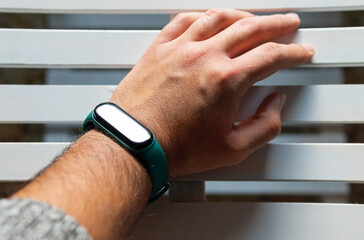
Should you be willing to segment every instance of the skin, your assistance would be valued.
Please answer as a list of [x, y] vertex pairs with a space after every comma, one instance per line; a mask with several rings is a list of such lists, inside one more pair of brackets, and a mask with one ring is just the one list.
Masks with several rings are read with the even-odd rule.
[[[234, 122], [239, 104], [239, 100], [252, 85], [279, 70], [308, 62], [315, 55], [312, 45], [282, 44], [271, 42], [272, 39], [296, 30], [300, 22], [296, 14], [263, 16], [255, 16], [249, 13], [230, 9], [212, 9], [205, 12], [197, 12], [178, 14], [161, 32], [130, 73], [119, 85], [110, 100], [120, 106], [152, 131], [165, 152], [168, 162], [170, 180], [183, 175], [240, 163], [250, 154], [278, 135], [281, 127], [281, 111], [285, 101], [285, 94], [274, 93], [266, 97], [254, 115], [249, 119], [237, 125]], [[94, 239], [121, 239], [145, 207], [151, 191], [151, 181], [143, 166], [131, 155], [109, 138], [99, 132], [92, 130], [83, 136], [57, 161], [27, 186], [12, 196], [20, 198], [31, 198], [49, 203], [60, 208], [77, 219], [86, 228]]]

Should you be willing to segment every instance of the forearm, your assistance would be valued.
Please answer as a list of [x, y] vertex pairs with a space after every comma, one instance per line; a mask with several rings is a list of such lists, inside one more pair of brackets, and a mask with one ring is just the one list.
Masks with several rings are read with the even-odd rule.
[[24, 188], [15, 194], [14, 197], [25, 198], [32, 198], [38, 200], [47, 202], [62, 209], [67, 213], [75, 217], [82, 225], [86, 227], [94, 239], [116, 239], [125, 234], [132, 223], [137, 217], [144, 207], [149, 197], [151, 189], [150, 179], [147, 173], [140, 163], [131, 155], [111, 139], [96, 131], [90, 131], [78, 140], [70, 149], [67, 153], [63, 156], [44, 173]]

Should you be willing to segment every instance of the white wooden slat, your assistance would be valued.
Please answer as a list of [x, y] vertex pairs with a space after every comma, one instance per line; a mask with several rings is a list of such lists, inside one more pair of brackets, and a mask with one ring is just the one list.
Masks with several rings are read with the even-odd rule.
[[[74, 86], [46, 85], [0, 85], [0, 123], [81, 123], [85, 117], [95, 106], [101, 102], [108, 101], [116, 86]], [[364, 123], [364, 112], [363, 97], [364, 85], [312, 85], [310, 86], [303, 86], [271, 87], [265, 86], [253, 87], [242, 100], [243, 104], [238, 115], [237, 121], [242, 120], [254, 112], [259, 104], [269, 93], [277, 91], [287, 93], [287, 103], [284, 109], [282, 118], [285, 123], [307, 123], [311, 124], [318, 123]]]
[[357, 10], [364, 9], [364, 3], [360, 0], [298, 0], [294, 1], [284, 0], [271, 1], [267, 0], [255, 1], [241, 0], [243, 1], [229, 0], [222, 1], [212, 0], [202, 0], [196, 1], [192, 0], [178, 1], [139, 0], [138, 1], [98, 0], [65, 0], [61, 1], [53, 0], [34, 0], [30, 1], [26, 0], [2, 0], [0, 3], [0, 12], [19, 12], [52, 13], [147, 13], [174, 13], [184, 11], [203, 9], [208, 9], [213, 7], [242, 9], [252, 11], [286, 11], [290, 10], [309, 11], [322, 11]]
[[[15, 144], [3, 143], [3, 146], [0, 145], [0, 151], [3, 161], [0, 161], [0, 167], [3, 171], [0, 170], [0, 179], [8, 181], [22, 181], [30, 178], [36, 174], [41, 169], [45, 166], [58, 154], [70, 144], [66, 143], [49, 143], [45, 144], [35, 143], [25, 143]], [[314, 184], [307, 182], [222, 182], [206, 182], [206, 190], [207, 194], [287, 194], [285, 195], [293, 194], [297, 195], [301, 194], [318, 195], [329, 195], [338, 194], [342, 195], [347, 194], [348, 190], [345, 183], [336, 183], [318, 182]]]
[[38, 173], [42, 169], [52, 162], [52, 160], [62, 152], [70, 143], [0, 143], [0, 153], [1, 157], [0, 162], [0, 181], [26, 181], [30, 179]]
[[[51, 30], [9, 29], [0, 29], [0, 67], [52, 67], [93, 68], [129, 68], [134, 65], [149, 45], [156, 37], [159, 31], [121, 31], [113, 30]], [[364, 27], [351, 27], [349, 28], [329, 28], [301, 29], [295, 34], [286, 37], [276, 41], [287, 42], [293, 42], [304, 43], [309, 42], [315, 45], [316, 49], [316, 53], [311, 63], [305, 66], [364, 66], [364, 48], [362, 44], [364, 41]]]
[[254, 114], [259, 105], [268, 94], [272, 92], [282, 92], [287, 94], [287, 99], [286, 104], [282, 113], [282, 118], [285, 123], [357, 123], [364, 122], [364, 114], [363, 109], [359, 109], [361, 100], [359, 100], [360, 96], [363, 96], [364, 85], [351, 85], [322, 85], [300, 86], [270, 86], [272, 87], [264, 86], [252, 88], [241, 100], [241, 106], [237, 118], [239, 120], [245, 119]]
[[0, 122], [7, 123], [81, 123], [90, 111], [98, 104], [109, 100], [116, 86], [78, 86], [38, 85], [2, 85], [0, 88], [0, 109], [4, 111], [0, 118], [4, 118]]
[[140, 31], [86, 30], [40, 30], [18, 29], [0, 29], [0, 39], [3, 40], [0, 44], [0, 66], [5, 67], [61, 67], [84, 68], [118, 68], [122, 67], [129, 68], [133, 66], [154, 39], [158, 35], [159, 31]]
[[337, 204], [282, 203], [155, 203], [148, 206], [141, 217], [136, 223], [125, 239], [141, 240], [168, 239], [235, 240], [260, 240], [264, 239], [275, 240], [305, 240], [342, 239], [359, 240], [363, 239], [364, 231], [362, 224], [364, 220], [364, 205]]
[[[294, 181], [326, 181], [349, 182], [364, 182], [364, 162], [363, 158], [364, 154], [364, 144], [269, 144], [259, 150], [243, 162], [235, 166], [223, 168], [203, 173], [183, 177], [178, 180], [195, 181], [279, 181], [283, 180]], [[64, 147], [68, 146], [68, 143], [0, 143], [0, 181], [24, 181], [29, 179], [39, 170], [51, 162], [53, 158], [59, 154]]]
[[181, 180], [188, 180], [197, 181], [201, 180], [222, 181], [252, 181], [256, 180], [295, 181], [319, 181], [325, 179], [325, 181], [349, 181], [348, 176], [354, 182], [363, 182], [364, 178], [364, 174], [362, 170], [364, 166], [364, 149], [362, 144], [344, 144], [300, 143], [271, 144], [258, 151], [253, 154], [241, 164], [231, 167], [222, 168], [188, 176], [182, 177]]

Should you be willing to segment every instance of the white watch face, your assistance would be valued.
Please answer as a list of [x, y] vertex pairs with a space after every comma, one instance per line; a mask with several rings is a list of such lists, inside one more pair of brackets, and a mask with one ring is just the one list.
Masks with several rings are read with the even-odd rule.
[[[103, 125], [107, 124], [106, 128], [119, 137], [123, 141], [135, 148], [143, 147], [146, 143], [150, 143], [152, 136], [151, 132], [142, 125], [121, 109], [115, 105], [110, 103], [106, 103], [98, 106], [95, 110], [95, 116]], [[113, 129], [110, 129], [110, 125]]]

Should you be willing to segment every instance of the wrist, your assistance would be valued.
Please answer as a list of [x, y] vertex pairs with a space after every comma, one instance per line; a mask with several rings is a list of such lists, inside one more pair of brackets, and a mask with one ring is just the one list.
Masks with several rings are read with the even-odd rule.
[[[168, 179], [172, 179], [181, 174], [178, 174], [179, 168], [178, 168], [175, 160], [177, 157], [181, 158], [181, 154], [178, 153], [175, 146], [178, 146], [178, 139], [175, 134], [171, 132], [173, 124], [168, 122], [168, 114], [164, 112], [160, 106], [152, 107], [147, 103], [144, 103], [143, 106], [139, 105], [135, 106], [133, 104], [127, 104], [117, 100], [117, 97], [113, 96], [111, 102], [115, 104], [125, 110], [139, 122], [150, 130], [161, 147], [166, 158], [168, 163]], [[133, 107], [128, 106], [133, 105]]]
[[179, 171], [182, 169], [177, 165], [182, 161], [178, 161], [178, 159], [183, 159], [183, 152], [179, 152], [178, 144], [179, 138], [178, 134], [176, 134], [172, 131], [171, 124], [166, 123], [166, 118], [162, 118], [164, 116], [154, 117], [146, 111], [139, 113], [143, 111], [134, 111], [136, 112], [135, 116], [143, 125], [149, 128], [160, 145], [162, 149], [167, 160], [168, 166], [168, 179], [170, 180], [180, 176]]
[[[96, 130], [90, 130], [82, 136], [82, 138], [76, 144], [80, 144], [82, 149], [88, 148], [94, 155], [98, 155], [98, 160], [93, 167], [100, 167], [108, 172], [103, 174], [117, 181], [112, 185], [120, 187], [121, 194], [125, 197], [127, 195], [134, 195], [134, 191], [140, 193], [141, 197], [145, 197], [149, 198], [151, 193], [151, 181], [149, 175], [143, 166], [134, 156], [124, 149], [116, 142], [112, 139], [101, 132]], [[130, 193], [122, 192], [125, 190], [125, 186], [120, 185], [126, 185], [133, 186], [127, 189]]]
[[168, 164], [164, 153], [161, 147], [151, 131], [128, 113], [117, 105], [109, 102], [105, 102], [96, 106], [86, 118], [83, 124], [82, 131], [84, 133], [92, 129], [97, 129], [116, 142], [121, 147], [137, 158], [147, 171], [151, 179], [152, 185], [152, 192], [149, 202], [152, 202], [158, 199], [168, 188]]

